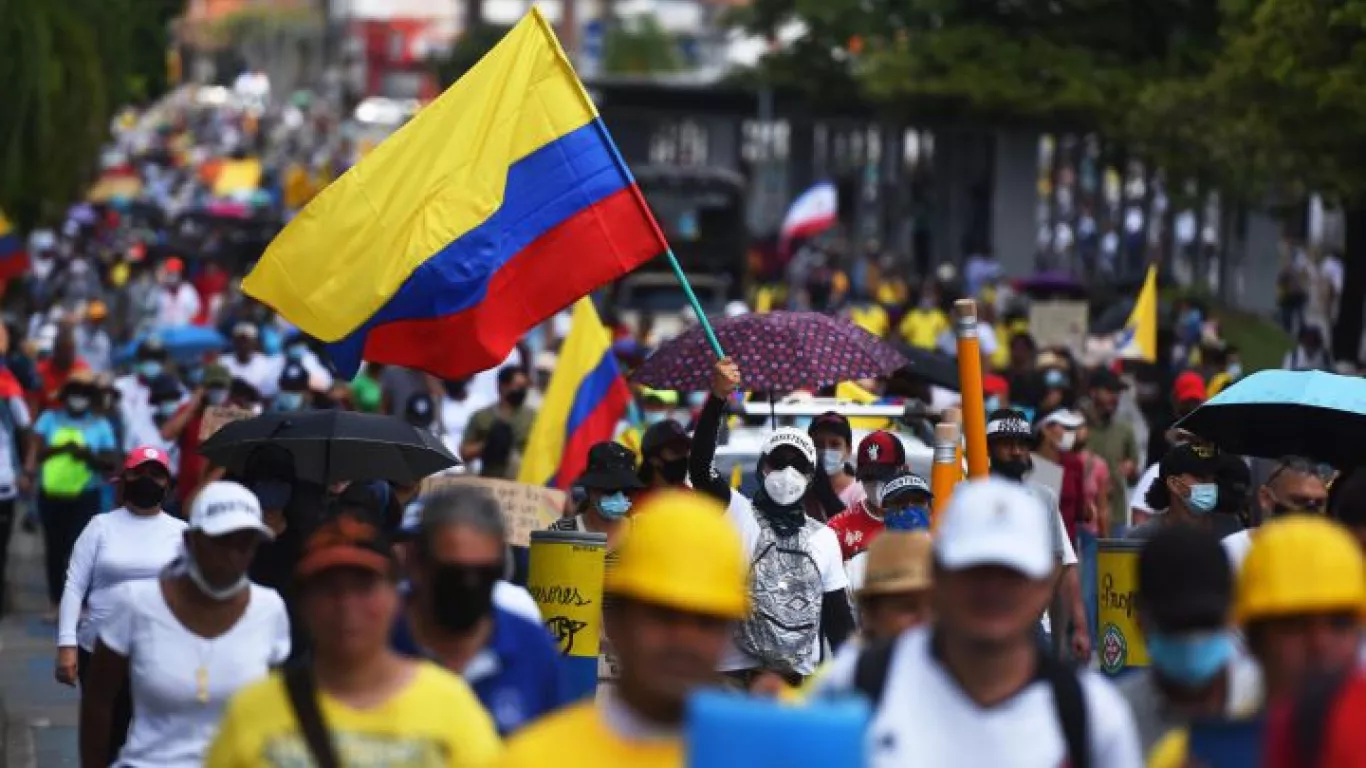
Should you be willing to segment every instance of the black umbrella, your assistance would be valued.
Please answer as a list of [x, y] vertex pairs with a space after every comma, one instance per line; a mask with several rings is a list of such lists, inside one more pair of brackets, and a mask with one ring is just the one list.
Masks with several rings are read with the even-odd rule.
[[288, 450], [294, 458], [296, 474], [299, 478], [325, 484], [346, 480], [387, 480], [402, 484], [413, 484], [432, 474], [459, 464], [459, 460], [433, 434], [394, 417], [335, 410], [321, 410], [268, 414], [225, 425], [201, 445], [200, 454], [233, 472], [241, 472], [253, 451], [262, 445], [273, 444]]
[[959, 375], [957, 358], [934, 350], [930, 350], [905, 344], [899, 344], [897, 348], [907, 360], [908, 364], [897, 371], [898, 376], [908, 374], [936, 386], [956, 392], [960, 391]]

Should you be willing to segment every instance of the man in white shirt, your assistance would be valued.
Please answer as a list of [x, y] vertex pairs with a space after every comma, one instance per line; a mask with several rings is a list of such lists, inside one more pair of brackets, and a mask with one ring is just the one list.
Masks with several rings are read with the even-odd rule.
[[279, 391], [278, 382], [282, 367], [280, 358], [265, 355], [259, 349], [259, 329], [251, 323], [243, 322], [237, 324], [233, 330], [232, 341], [233, 351], [220, 357], [219, 364], [226, 368], [233, 379], [240, 379], [251, 385], [265, 399], [273, 398]]
[[195, 288], [183, 279], [184, 265], [182, 260], [177, 257], [170, 257], [162, 264], [162, 289], [159, 298], [157, 322], [161, 326], [177, 326], [191, 324], [201, 312], [201, 302], [198, 293]]
[[876, 710], [867, 733], [868, 764], [875, 767], [1006, 768], [1088, 764], [1108, 768], [1136, 768], [1142, 764], [1133, 717], [1115, 688], [1092, 671], [1074, 671], [1041, 652], [1035, 637], [1035, 620], [1049, 602], [1057, 572], [1050, 512], [1024, 486], [997, 477], [960, 483], [942, 517], [934, 541], [933, 626], [911, 629], [891, 645], [842, 652], [817, 690], [823, 696], [859, 691], [873, 701]]

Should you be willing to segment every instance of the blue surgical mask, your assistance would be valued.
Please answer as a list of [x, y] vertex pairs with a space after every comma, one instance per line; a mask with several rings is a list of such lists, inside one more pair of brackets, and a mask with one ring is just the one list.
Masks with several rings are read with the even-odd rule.
[[619, 491], [609, 496], [601, 497], [597, 502], [597, 509], [602, 516], [609, 520], [618, 520], [624, 517], [631, 508], [631, 501], [623, 492]]
[[822, 469], [828, 475], [834, 475], [843, 471], [847, 460], [844, 454], [840, 451], [827, 449], [820, 451], [819, 456]]
[[285, 352], [288, 359], [295, 362], [301, 361], [304, 357], [308, 346], [300, 344], [292, 344], [286, 347]]
[[1001, 408], [1002, 407], [1000, 397], [993, 395], [988, 397], [984, 401], [985, 412], [989, 414]]
[[169, 418], [175, 414], [179, 407], [178, 401], [163, 401], [155, 405], [158, 416]]
[[649, 427], [662, 422], [668, 418], [669, 414], [663, 411], [646, 411], [643, 415], [644, 423]]
[[1169, 634], [1158, 632], [1145, 632], [1146, 649], [1153, 666], [1161, 676], [1184, 687], [1195, 688], [1209, 683], [1228, 663], [1234, 654], [1235, 648], [1232, 637], [1227, 631], [1187, 634]]
[[304, 401], [304, 393], [298, 392], [281, 392], [277, 394], [275, 401], [275, 409], [281, 411], [293, 411], [302, 409]]
[[1066, 386], [1067, 379], [1065, 374], [1061, 371], [1054, 369], [1050, 369], [1045, 372], [1044, 379], [1044, 383], [1047, 388], [1062, 388]]
[[884, 522], [886, 529], [905, 531], [928, 530], [930, 526], [929, 510], [924, 507], [912, 506], [884, 512]]
[[1218, 485], [1214, 483], [1203, 483], [1190, 486], [1190, 494], [1187, 500], [1189, 507], [1198, 514], [1207, 514], [1213, 512], [1218, 503]]
[[1241, 363], [1234, 363], [1227, 366], [1226, 371], [1227, 374], [1231, 379], [1236, 380], [1240, 379], [1243, 375], [1243, 369]]
[[144, 379], [149, 381], [155, 378], [162, 372], [163, 368], [161, 362], [149, 360], [150, 361], [144, 361], [138, 364], [137, 368], [139, 376]]

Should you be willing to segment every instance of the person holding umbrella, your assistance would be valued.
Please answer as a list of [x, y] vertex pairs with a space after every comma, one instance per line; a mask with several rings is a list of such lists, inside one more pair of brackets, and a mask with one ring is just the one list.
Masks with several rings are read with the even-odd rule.
[[623, 531], [623, 523], [632, 506], [632, 501], [628, 493], [637, 491], [645, 487], [637, 477], [634, 453], [618, 443], [608, 441], [595, 444], [589, 451], [586, 471], [574, 484], [585, 491], [586, 497], [575, 514], [556, 521], [550, 526], [550, 530], [606, 533], [609, 546], [614, 547]]

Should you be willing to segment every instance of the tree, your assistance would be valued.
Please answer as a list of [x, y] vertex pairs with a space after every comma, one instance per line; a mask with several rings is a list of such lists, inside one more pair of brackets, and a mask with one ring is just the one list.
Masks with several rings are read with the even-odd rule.
[[626, 22], [619, 22], [611, 26], [605, 36], [603, 46], [603, 71], [612, 74], [627, 74], [640, 75], [676, 71], [683, 67], [677, 41], [652, 17], [646, 16]]
[[5, 55], [0, 60], [0, 206], [22, 229], [53, 218], [88, 186], [114, 110], [133, 100], [155, 97], [165, 85], [165, 55], [169, 40], [169, 22], [184, 3], [165, 0], [0, 0], [0, 39], [8, 40]]

